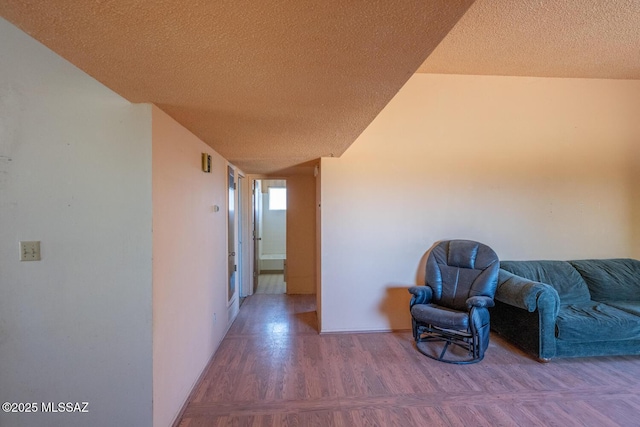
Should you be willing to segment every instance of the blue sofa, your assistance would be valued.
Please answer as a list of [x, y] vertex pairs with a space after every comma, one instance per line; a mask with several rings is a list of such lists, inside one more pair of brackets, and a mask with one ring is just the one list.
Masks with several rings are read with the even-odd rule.
[[496, 306], [491, 310], [491, 329], [542, 361], [563, 357], [580, 357], [604, 355], [640, 355], [640, 261], [631, 259], [602, 259], [598, 260], [557, 261], [502, 261], [495, 299]]

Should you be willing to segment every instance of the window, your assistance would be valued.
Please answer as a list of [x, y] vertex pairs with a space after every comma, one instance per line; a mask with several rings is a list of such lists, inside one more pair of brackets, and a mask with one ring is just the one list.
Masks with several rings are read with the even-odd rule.
[[286, 210], [287, 203], [286, 198], [286, 188], [278, 187], [269, 187], [268, 191], [269, 197], [269, 210]]

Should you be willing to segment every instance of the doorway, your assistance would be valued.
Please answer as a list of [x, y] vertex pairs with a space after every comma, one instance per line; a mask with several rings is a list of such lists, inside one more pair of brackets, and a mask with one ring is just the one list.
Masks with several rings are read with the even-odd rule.
[[255, 181], [254, 190], [254, 228], [253, 232], [254, 238], [254, 294], [281, 294], [286, 293], [286, 239], [287, 195], [286, 180], [263, 179]]

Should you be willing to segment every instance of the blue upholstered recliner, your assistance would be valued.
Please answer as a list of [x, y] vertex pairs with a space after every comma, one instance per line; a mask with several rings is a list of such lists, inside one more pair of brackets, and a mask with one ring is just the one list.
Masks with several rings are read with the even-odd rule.
[[[498, 257], [492, 249], [482, 243], [466, 240], [449, 240], [438, 243], [431, 251], [427, 259], [426, 268], [425, 286], [410, 287], [409, 292], [413, 295], [410, 302], [410, 310], [412, 318], [413, 333], [418, 350], [426, 356], [445, 362], [462, 364], [479, 362], [483, 358], [488, 345], [490, 328], [488, 308], [494, 305], [493, 300], [497, 285], [500, 265]], [[456, 348], [465, 350], [463, 356], [457, 355], [452, 351]], [[454, 344], [450, 356], [445, 357], [450, 344]]]

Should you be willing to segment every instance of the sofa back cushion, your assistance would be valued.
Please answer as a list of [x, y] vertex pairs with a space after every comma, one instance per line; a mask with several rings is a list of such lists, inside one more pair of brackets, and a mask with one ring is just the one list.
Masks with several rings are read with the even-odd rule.
[[500, 267], [516, 275], [535, 281], [550, 285], [557, 291], [561, 305], [583, 303], [591, 300], [589, 289], [585, 281], [575, 268], [567, 262], [563, 261], [501, 261]]
[[640, 261], [632, 259], [598, 259], [594, 260], [582, 260], [570, 261], [571, 265], [577, 270], [584, 279], [588, 286], [593, 300], [598, 301], [640, 301]]

